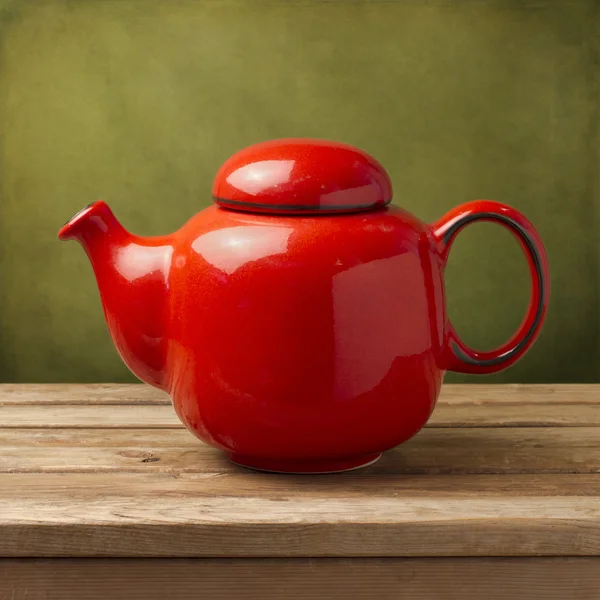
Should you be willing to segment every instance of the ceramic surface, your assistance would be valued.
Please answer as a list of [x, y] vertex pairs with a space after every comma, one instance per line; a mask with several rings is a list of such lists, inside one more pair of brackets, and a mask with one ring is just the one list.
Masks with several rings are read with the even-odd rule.
[[[83, 245], [93, 265], [109, 329], [123, 360], [138, 378], [170, 393], [179, 418], [195, 435], [226, 452], [235, 463], [265, 470], [291, 472], [327, 472], [345, 470], [373, 462], [381, 453], [409, 439], [423, 427], [433, 411], [445, 371], [492, 374], [513, 364], [528, 350], [541, 329], [548, 300], [548, 266], [543, 244], [531, 223], [512, 207], [486, 200], [466, 203], [429, 226], [399, 207], [389, 204], [393, 190], [387, 173], [376, 160], [354, 147], [320, 140], [286, 138], [246, 148], [226, 162], [214, 181], [215, 205], [199, 212], [174, 234], [144, 239], [126, 232], [103, 201], [95, 202], [73, 217], [59, 232], [60, 239], [76, 239]], [[502, 347], [490, 352], [477, 352], [461, 342], [446, 315], [444, 270], [453, 241], [465, 225], [482, 220], [497, 222], [514, 234], [523, 247], [531, 271], [532, 293], [528, 312], [519, 330]]]

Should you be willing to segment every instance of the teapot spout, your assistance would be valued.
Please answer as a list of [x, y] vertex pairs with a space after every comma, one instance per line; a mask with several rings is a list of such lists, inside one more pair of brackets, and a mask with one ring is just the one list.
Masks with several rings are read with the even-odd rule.
[[91, 250], [94, 239], [108, 237], [110, 238], [121, 237], [128, 234], [118, 221], [111, 210], [105, 202], [101, 200], [90, 204], [81, 210], [70, 219], [60, 230], [58, 236], [61, 241], [75, 239], [80, 242], [86, 251]]
[[166, 371], [167, 347], [165, 319], [166, 298], [168, 289], [167, 282], [173, 249], [169, 235], [145, 238], [132, 235], [121, 225], [105, 202], [97, 201], [87, 206], [74, 216], [60, 229], [58, 237], [62, 240], [76, 240], [82, 245], [92, 265], [99, 290], [105, 317], [112, 339], [122, 359], [137, 378], [155, 387], [166, 390]]

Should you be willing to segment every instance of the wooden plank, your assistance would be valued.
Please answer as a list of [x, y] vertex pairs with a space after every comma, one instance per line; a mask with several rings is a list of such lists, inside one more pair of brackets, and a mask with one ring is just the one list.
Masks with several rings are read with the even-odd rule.
[[10, 405], [0, 406], [0, 428], [7, 428], [77, 428], [81, 429], [94, 428], [116, 428], [120, 429], [153, 428], [167, 429], [172, 428], [183, 428], [172, 406], [156, 405], [42, 405]]
[[567, 385], [467, 385], [447, 385], [443, 386], [439, 402], [428, 424], [429, 427], [493, 427], [596, 426], [600, 426], [600, 386], [575, 384]]
[[[0, 404], [126, 404], [170, 404], [167, 394], [144, 384], [5, 384], [0, 384]], [[440, 397], [440, 402], [458, 405], [463, 404], [476, 405], [488, 402], [508, 404], [544, 404], [548, 403], [579, 404], [597, 404], [600, 391], [600, 386], [595, 384], [480, 384], [444, 384]]]
[[444, 384], [439, 398], [443, 403], [455, 405], [484, 405], [488, 403], [514, 405], [538, 405], [555, 404], [572, 405], [589, 404], [598, 405], [600, 401], [600, 385], [596, 384]]
[[[115, 482], [116, 474], [105, 474], [106, 485], [98, 484], [99, 474], [29, 474], [31, 486], [26, 483], [27, 474], [0, 476], [0, 556], [262, 557], [343, 556], [540, 556], [573, 555], [600, 556], [600, 475], [571, 475], [556, 483], [557, 476], [408, 476], [401, 478], [353, 478], [345, 486], [343, 478], [277, 477], [262, 474], [230, 476], [172, 476], [169, 483], [163, 473], [160, 484], [139, 484], [144, 474], [120, 474], [130, 480]], [[557, 495], [552, 489], [557, 486], [571, 495]], [[550, 494], [543, 495], [544, 477]], [[486, 492], [477, 491], [476, 480]]]
[[574, 403], [568, 405], [557, 403], [546, 403], [538, 402], [524, 405], [495, 403], [491, 402], [479, 405], [439, 403], [428, 423], [428, 427], [558, 427], [562, 426], [577, 427], [600, 426], [600, 404]]
[[[384, 455], [381, 460], [361, 472], [371, 475], [435, 474], [552, 473], [600, 473], [600, 432], [599, 428], [495, 428], [425, 429], [413, 439]], [[0, 473], [26, 472], [139, 471], [234, 473], [242, 470], [227, 461], [222, 453], [202, 443], [184, 429], [159, 430], [147, 429], [124, 430], [118, 429], [36, 429], [0, 429]]]
[[[0, 406], [0, 428], [115, 428], [126, 429], [145, 428], [178, 428], [182, 426], [171, 406], [161, 405], [77, 405], [57, 406], [53, 405], [21, 406]], [[543, 427], [560, 426], [581, 427], [600, 426], [600, 405], [576, 405], [569, 407], [562, 405], [553, 405], [529, 407], [490, 404], [481, 406], [439, 404], [429, 422], [427, 427]]]
[[155, 497], [170, 498], [174, 504], [181, 498], [195, 499], [200, 504], [204, 498], [248, 498], [251, 502], [265, 498], [286, 502], [292, 496], [307, 502], [312, 498], [318, 502], [331, 499], [348, 498], [360, 500], [366, 508], [369, 500], [390, 499], [397, 501], [404, 499], [419, 499], [426, 496], [441, 499], [464, 498], [468, 495], [474, 495], [478, 498], [505, 499], [509, 500], [516, 496], [539, 498], [544, 497], [564, 497], [579, 503], [578, 497], [600, 497], [600, 475], [471, 475], [467, 476], [421, 475], [398, 477], [374, 474], [366, 476], [358, 472], [335, 475], [314, 476], [276, 475], [246, 471], [240, 468], [238, 472], [226, 473], [178, 473], [155, 471], [142, 472], [35, 473], [0, 474], [0, 500], [5, 503], [36, 500], [51, 503], [53, 498], [81, 502], [99, 501], [106, 497], [140, 500]]
[[[0, 418], [0, 427], [58, 428], [65, 427], [91, 428], [96, 427], [132, 428], [144, 427], [171, 428], [181, 426], [170, 404], [162, 393], [146, 385], [117, 386], [111, 391], [110, 386], [57, 386], [36, 386], [33, 392], [26, 391], [29, 386], [0, 386]], [[569, 426], [600, 426], [600, 386], [589, 385], [573, 386], [519, 386], [449, 385], [444, 387], [440, 400], [429, 423], [428, 427]]]
[[[119, 448], [149, 448], [182, 447], [187, 446], [198, 449], [206, 445], [183, 427], [164, 430], [156, 428], [126, 429], [98, 428], [84, 430], [76, 428], [55, 429], [45, 428], [34, 429], [24, 428], [0, 428], [0, 448], [14, 446], [41, 447], [65, 447], [78, 448], [83, 447], [100, 448], [104, 447]], [[567, 427], [563, 431], [570, 431]]]
[[75, 405], [171, 405], [168, 395], [150, 386], [142, 384], [58, 384], [0, 384], [0, 406], [15, 405], [37, 405], [42, 404]]
[[[71, 405], [76, 404], [131, 404], [135, 405], [146, 404], [170, 404], [169, 398], [165, 393], [144, 384], [0, 384], [0, 405], [47, 404]], [[598, 404], [600, 400], [600, 385], [592, 384], [444, 384], [440, 397], [440, 402], [455, 405], [481, 405], [487, 403], [515, 405], [556, 404], [578, 405], [583, 404]]]
[[0, 560], [0, 600], [46, 600], [50, 598], [75, 598], [79, 600], [104, 600], [108, 598], [127, 598], [131, 600], [186, 600], [201, 598], [213, 600], [306, 600], [316, 598], [370, 600], [482, 600], [527, 600], [537, 598], [548, 600], [598, 600], [600, 596], [600, 558], [572, 558], [488, 559], [476, 558], [454, 559], [378, 559], [136, 559], [122, 560], [96, 559], [68, 559]]

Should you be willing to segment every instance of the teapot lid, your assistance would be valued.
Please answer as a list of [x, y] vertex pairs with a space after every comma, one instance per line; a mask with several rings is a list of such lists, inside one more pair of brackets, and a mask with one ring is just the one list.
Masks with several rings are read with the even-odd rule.
[[279, 139], [253, 145], [238, 152], [228, 159], [218, 171], [213, 186], [213, 200], [220, 206], [233, 210], [278, 214], [286, 213], [301, 214], [356, 212], [375, 209], [388, 205], [392, 197], [392, 185], [387, 172], [376, 160], [361, 150], [345, 144], [315, 139]]

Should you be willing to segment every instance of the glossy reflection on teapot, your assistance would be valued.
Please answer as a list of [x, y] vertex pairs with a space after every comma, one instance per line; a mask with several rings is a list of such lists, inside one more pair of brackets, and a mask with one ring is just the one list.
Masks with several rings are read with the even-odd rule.
[[[425, 425], [435, 407], [445, 371], [490, 374], [514, 364], [534, 343], [545, 317], [549, 291], [547, 257], [538, 233], [526, 217], [507, 205], [485, 200], [463, 204], [430, 226], [391, 202], [393, 188], [385, 169], [367, 153], [344, 144], [312, 139], [284, 139], [257, 144], [235, 154], [218, 170], [213, 187], [214, 204], [192, 217], [182, 228], [170, 235], [146, 238], [127, 233], [103, 201], [93, 203], [74, 216], [59, 232], [60, 239], [77, 239], [92, 261], [110, 333], [124, 362], [139, 379], [169, 393], [179, 418], [194, 435], [223, 451], [237, 464], [267, 471], [310, 473], [343, 471], [372, 463], [384, 452], [411, 438]], [[463, 227], [475, 221], [493, 221], [509, 229], [521, 244], [530, 267], [532, 287], [529, 307], [521, 327], [502, 347], [490, 352], [476, 352], [462, 343], [448, 319], [445, 306], [444, 270], [452, 243]]]

